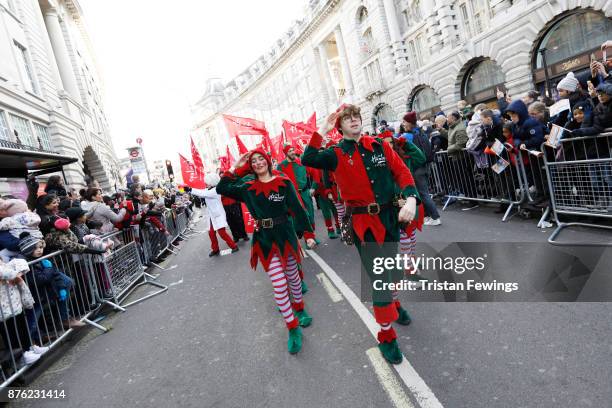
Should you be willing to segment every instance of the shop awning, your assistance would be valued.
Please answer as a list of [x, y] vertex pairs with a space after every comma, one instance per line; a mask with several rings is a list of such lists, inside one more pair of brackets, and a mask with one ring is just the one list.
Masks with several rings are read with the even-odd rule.
[[0, 177], [26, 178], [30, 174], [37, 175], [62, 171], [63, 166], [79, 161], [77, 158], [66, 156], [51, 152], [29, 148], [25, 146], [5, 141], [0, 142]]

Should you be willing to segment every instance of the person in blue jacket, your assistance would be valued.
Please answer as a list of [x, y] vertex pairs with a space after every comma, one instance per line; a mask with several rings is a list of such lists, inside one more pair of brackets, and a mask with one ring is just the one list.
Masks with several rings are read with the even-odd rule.
[[513, 124], [512, 131], [515, 147], [525, 148], [531, 150], [539, 150], [541, 145], [544, 141], [544, 126], [537, 120], [529, 116], [527, 107], [522, 100], [514, 100], [509, 105], [505, 113], [509, 115]]

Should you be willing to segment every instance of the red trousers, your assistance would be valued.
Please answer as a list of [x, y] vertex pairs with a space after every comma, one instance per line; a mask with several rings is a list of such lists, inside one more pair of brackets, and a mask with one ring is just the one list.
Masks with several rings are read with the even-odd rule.
[[226, 228], [221, 228], [215, 231], [211, 222], [209, 230], [209, 235], [211, 242], [211, 249], [214, 251], [219, 251], [219, 243], [215, 233], [218, 233], [220, 237], [224, 240], [231, 249], [237, 248], [237, 244], [233, 240], [228, 234], [225, 229]]

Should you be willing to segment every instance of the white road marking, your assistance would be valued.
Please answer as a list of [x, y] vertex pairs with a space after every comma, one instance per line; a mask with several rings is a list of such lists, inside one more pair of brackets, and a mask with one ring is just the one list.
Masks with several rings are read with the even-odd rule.
[[391, 369], [382, 356], [378, 348], [374, 347], [367, 350], [366, 353], [381, 384], [387, 393], [390, 400], [396, 408], [414, 408], [414, 406], [405, 393], [401, 385], [397, 380]]
[[329, 279], [324, 273], [322, 273], [315, 275], [324, 288], [333, 302], [335, 303], [341, 301], [343, 297], [333, 285]]
[[168, 285], [169, 287], [174, 286], [180, 284], [184, 283], [183, 282], [183, 278], [182, 278], [178, 281], [169, 283]]
[[[373, 316], [367, 308], [356, 295], [327, 263], [314, 251], [307, 250], [311, 258], [317, 263], [340, 292], [353, 308], [372, 334], [376, 339], [379, 327]], [[417, 402], [421, 408], [444, 408], [432, 391], [411, 365], [405, 357], [402, 363], [393, 366], [406, 386], [409, 388]]]

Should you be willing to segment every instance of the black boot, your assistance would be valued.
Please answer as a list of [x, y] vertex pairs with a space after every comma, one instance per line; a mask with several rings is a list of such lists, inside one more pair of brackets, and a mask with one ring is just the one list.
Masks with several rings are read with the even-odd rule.
[[220, 251], [218, 250], [214, 251], [212, 251], [209, 253], [209, 257], [218, 256], [220, 253]]

